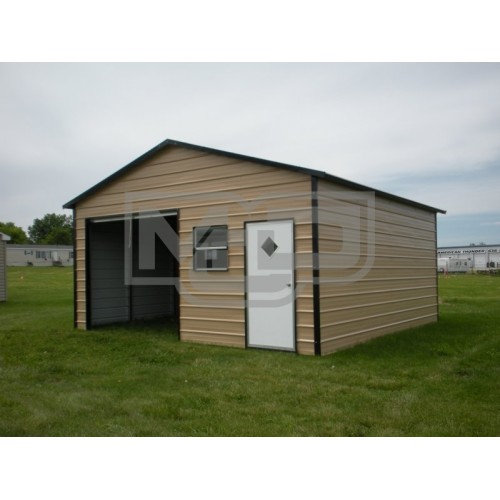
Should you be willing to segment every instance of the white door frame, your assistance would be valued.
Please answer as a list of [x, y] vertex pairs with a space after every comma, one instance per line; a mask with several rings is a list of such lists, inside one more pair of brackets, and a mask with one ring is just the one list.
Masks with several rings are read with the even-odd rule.
[[[252, 347], [276, 350], [296, 352], [297, 348], [296, 321], [296, 302], [295, 291], [296, 287], [295, 258], [295, 223], [294, 219], [289, 218], [285, 219], [277, 219], [253, 221], [248, 221], [244, 223], [244, 238], [245, 246], [244, 259], [245, 281], [245, 341], [246, 347]], [[248, 226], [261, 224], [263, 229], [267, 224], [270, 228], [274, 224], [280, 223], [289, 223], [291, 232], [291, 258], [290, 271], [291, 275], [288, 284], [290, 289], [292, 301], [289, 310], [286, 314], [290, 314], [287, 320], [291, 321], [288, 339], [283, 343], [287, 345], [276, 345], [253, 342], [251, 337], [251, 321], [252, 315], [250, 310], [251, 306], [248, 275], [249, 271], [248, 254], [248, 247], [249, 241]]]

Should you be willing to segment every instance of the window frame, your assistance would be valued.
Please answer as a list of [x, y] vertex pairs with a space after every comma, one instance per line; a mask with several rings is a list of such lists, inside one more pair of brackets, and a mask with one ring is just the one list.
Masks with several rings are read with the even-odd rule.
[[[227, 225], [212, 225], [210, 226], [199, 226], [193, 227], [192, 234], [193, 240], [192, 244], [193, 252], [193, 271], [216, 271], [223, 272], [229, 270], [229, 256], [228, 252], [229, 248], [228, 239], [229, 230]], [[223, 228], [226, 232], [226, 245], [208, 246], [197, 246], [197, 230], [205, 230], [205, 232], [210, 229], [215, 229], [218, 228]], [[226, 265], [225, 267], [197, 267], [197, 256], [198, 252], [202, 252], [215, 251], [226, 251], [226, 257], [225, 259]], [[206, 264], [207, 260], [205, 257], [204, 261]]]

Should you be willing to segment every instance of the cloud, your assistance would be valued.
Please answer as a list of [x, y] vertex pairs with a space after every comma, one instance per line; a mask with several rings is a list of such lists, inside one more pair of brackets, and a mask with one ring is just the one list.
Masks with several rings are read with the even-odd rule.
[[479, 224], [482, 226], [500, 226], [500, 221], [497, 221], [493, 222], [483, 222]]
[[500, 164], [500, 64], [195, 64], [0, 64], [0, 126], [3, 130], [0, 151], [2, 178], [0, 206], [1, 216], [25, 225], [48, 211], [62, 211], [61, 205], [168, 137], [207, 146], [321, 170], [460, 214], [491, 212], [499, 209], [495, 189], [500, 180], [495, 172]]
[[457, 246], [483, 242], [490, 245], [498, 245], [500, 242], [500, 228], [495, 223], [499, 218], [500, 214], [498, 211], [494, 213], [482, 213], [474, 215], [450, 215], [438, 216], [438, 232], [437, 230], [439, 246]]
[[500, 162], [487, 163], [489, 164], [478, 165], [464, 172], [449, 173], [438, 170], [435, 172], [409, 173], [405, 176], [397, 176], [391, 177], [374, 184], [374, 187], [383, 187], [390, 192], [433, 206], [446, 210], [449, 215], [462, 215], [500, 212], [500, 205], [498, 201], [498, 187], [500, 183]]

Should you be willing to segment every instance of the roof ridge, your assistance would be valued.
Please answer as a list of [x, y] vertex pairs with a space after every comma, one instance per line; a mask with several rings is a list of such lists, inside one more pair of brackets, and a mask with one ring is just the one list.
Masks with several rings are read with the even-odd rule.
[[280, 162], [245, 155], [193, 144], [172, 139], [166, 139], [123, 167], [63, 205], [63, 208], [74, 208], [77, 203], [90, 195], [109, 182], [118, 177], [169, 146], [174, 146], [186, 148], [248, 161], [274, 167], [281, 168], [302, 173], [332, 182], [361, 191], [370, 191], [382, 197], [437, 213], [446, 213], [446, 211], [395, 195], [335, 176], [326, 172]]

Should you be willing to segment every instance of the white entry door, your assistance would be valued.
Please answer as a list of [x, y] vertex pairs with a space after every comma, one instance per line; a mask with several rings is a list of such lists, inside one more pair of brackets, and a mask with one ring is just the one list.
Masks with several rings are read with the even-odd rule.
[[246, 228], [246, 273], [247, 309], [247, 346], [295, 351], [295, 313], [294, 280], [294, 248], [293, 241], [294, 235], [293, 220], [247, 223]]

